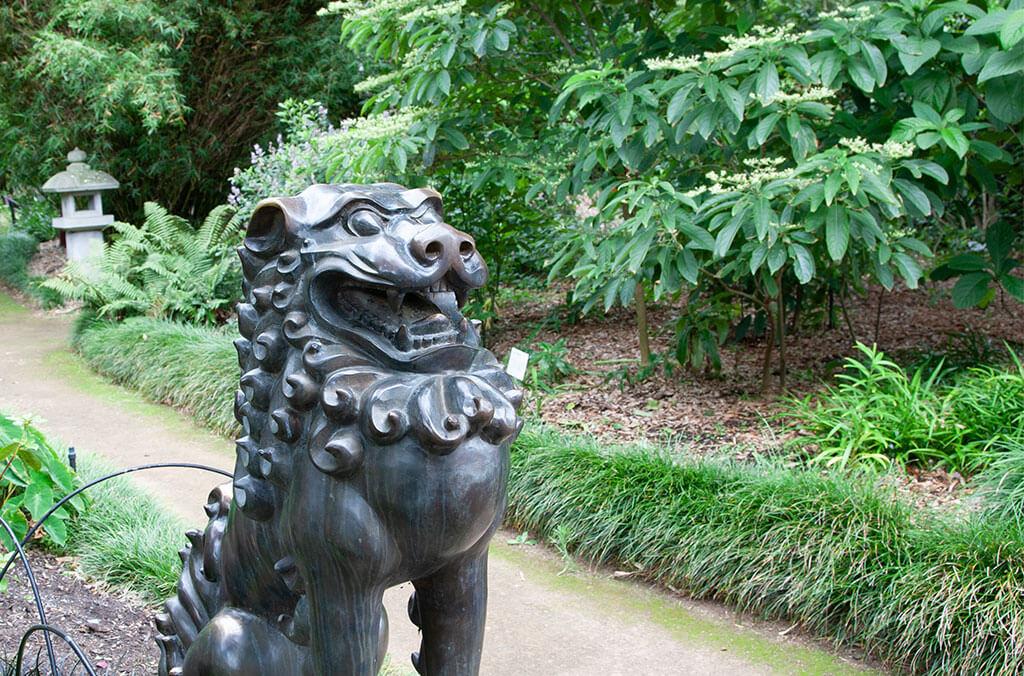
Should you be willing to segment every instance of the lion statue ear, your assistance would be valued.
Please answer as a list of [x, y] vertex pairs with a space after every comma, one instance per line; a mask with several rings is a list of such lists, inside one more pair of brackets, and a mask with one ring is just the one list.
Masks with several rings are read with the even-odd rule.
[[279, 253], [289, 246], [291, 239], [297, 234], [305, 209], [305, 201], [286, 197], [266, 199], [258, 203], [248, 225], [243, 245], [245, 249], [259, 257], [268, 258]]

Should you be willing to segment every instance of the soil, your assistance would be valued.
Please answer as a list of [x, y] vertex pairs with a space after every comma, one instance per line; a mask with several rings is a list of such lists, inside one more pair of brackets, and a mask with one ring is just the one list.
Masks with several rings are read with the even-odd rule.
[[[55, 556], [31, 549], [28, 554], [49, 624], [67, 633], [84, 652], [98, 674], [155, 674], [158, 657], [152, 622], [152, 611], [137, 599], [114, 593], [84, 579], [76, 573], [74, 559]], [[0, 596], [0, 660], [13, 661], [24, 632], [39, 620], [31, 588], [20, 565], [8, 573], [9, 589]], [[35, 633], [29, 640], [24, 655], [24, 666], [29, 667], [40, 666], [43, 674], [49, 671], [43, 637]], [[53, 641], [57, 663], [62, 673], [76, 673], [77, 658], [64, 642], [55, 637]]]
[[[822, 380], [842, 368], [843, 359], [856, 354], [855, 341], [875, 345], [906, 362], [929, 352], [941, 352], [960, 342], [981, 341], [996, 350], [1004, 340], [1016, 345], [1024, 340], [1024, 312], [1018, 303], [994, 303], [987, 309], [956, 310], [949, 299], [948, 284], [924, 290], [899, 289], [888, 293], [875, 288], [849, 304], [853, 338], [837, 310], [837, 327], [803, 331], [787, 337], [787, 392], [778, 392], [778, 367], [773, 371], [772, 392], [761, 393], [761, 376], [764, 340], [749, 339], [723, 348], [720, 375], [677, 369], [669, 375], [660, 367], [651, 376], [638, 381], [625, 375], [636, 374], [639, 346], [632, 309], [615, 308], [606, 315], [587, 316], [573, 325], [564, 317], [564, 288], [505, 303], [489, 337], [492, 349], [502, 356], [514, 345], [529, 351], [538, 343], [565, 339], [568, 360], [578, 371], [556, 386], [551, 394], [532, 397], [533, 412], [547, 423], [588, 433], [618, 443], [647, 440], [675, 447], [683, 453], [707, 454], [726, 450], [740, 455], [777, 448], [781, 439], [774, 419], [786, 395], [804, 395], [820, 387]], [[671, 327], [679, 313], [674, 305], [662, 304], [648, 307], [652, 353], [673, 353]]]
[[27, 270], [30, 277], [49, 277], [54, 276], [62, 270], [67, 262], [66, 251], [60, 244], [59, 237], [51, 240], [40, 243], [38, 250], [27, 266]]

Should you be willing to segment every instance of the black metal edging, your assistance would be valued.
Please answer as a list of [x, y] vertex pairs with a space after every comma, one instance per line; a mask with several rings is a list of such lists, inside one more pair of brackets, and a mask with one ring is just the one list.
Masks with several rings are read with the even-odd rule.
[[21, 676], [24, 649], [31, 635], [38, 632], [43, 633], [52, 675], [59, 675], [50, 634], [56, 635], [67, 643], [83, 666], [89, 676], [96, 676], [95, 670], [74, 639], [61, 630], [48, 624], [39, 588], [27, 557], [24, 548], [46, 520], [71, 499], [96, 485], [117, 477], [136, 472], [153, 469], [196, 469], [232, 478], [232, 474], [224, 470], [194, 463], [152, 463], [123, 469], [97, 478], [67, 494], [56, 503], [37, 521], [29, 529], [24, 537], [19, 541], [9, 523], [0, 517], [0, 523], [15, 544], [15, 550], [0, 572], [0, 581], [3, 580], [16, 559], [20, 559], [24, 567], [31, 587], [39, 617], [41, 622], [30, 627], [23, 636], [18, 648], [15, 666], [15, 676]]

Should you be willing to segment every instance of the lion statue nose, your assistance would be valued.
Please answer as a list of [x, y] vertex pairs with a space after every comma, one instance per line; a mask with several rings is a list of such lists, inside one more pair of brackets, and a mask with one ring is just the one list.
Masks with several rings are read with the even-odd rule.
[[435, 267], [439, 262], [449, 267], [459, 267], [459, 262], [470, 259], [476, 252], [474, 240], [468, 235], [444, 223], [436, 223], [429, 226], [413, 238], [409, 245], [412, 253], [416, 260], [428, 267]]

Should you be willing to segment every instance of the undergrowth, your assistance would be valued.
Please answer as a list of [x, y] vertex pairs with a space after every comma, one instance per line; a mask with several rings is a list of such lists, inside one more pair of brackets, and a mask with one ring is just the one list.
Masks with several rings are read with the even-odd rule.
[[813, 462], [841, 469], [856, 464], [884, 466], [890, 463], [940, 466], [969, 475], [981, 470], [998, 457], [1004, 441], [1024, 442], [1024, 367], [1015, 352], [1009, 351], [1010, 363], [1007, 367], [981, 366], [960, 369], [950, 378], [943, 362], [919, 366], [907, 372], [877, 349], [858, 344], [863, 357], [846, 359], [846, 371], [836, 376], [836, 384], [800, 400], [791, 400], [782, 418], [784, 424], [803, 433], [796, 443], [807, 450]]
[[[91, 507], [81, 515], [71, 531], [67, 550], [78, 558], [80, 570], [89, 577], [131, 592], [152, 603], [160, 602], [173, 595], [182, 564], [177, 553], [186, 543], [184, 524], [164, 508], [153, 498], [124, 477], [117, 477], [87, 489]], [[106, 462], [85, 455], [80, 462], [79, 475], [85, 483], [114, 470]]]
[[[812, 633], [861, 646], [898, 669], [932, 674], [1012, 674], [1024, 669], [1024, 537], [1018, 523], [994, 507], [975, 516], [946, 517], [914, 509], [869, 477], [774, 465], [752, 465], [706, 460], [680, 462], [647, 448], [612, 449], [593, 441], [528, 426], [513, 448], [507, 525], [541, 534], [568, 554], [636, 570], [652, 581], [681, 589], [696, 597], [717, 599], [746, 611], [799, 623]], [[239, 376], [228, 333], [137, 318], [121, 325], [85, 325], [78, 338], [80, 348], [92, 365], [154, 399], [190, 409], [200, 422], [226, 434], [234, 430], [230, 401]], [[984, 393], [949, 406], [964, 415], [977, 415], [979, 407], [1000, 406], [1010, 391], [1000, 372], [981, 370], [969, 377], [995, 380]], [[1013, 487], [1004, 482], [1003, 491], [1024, 491], [1024, 457], [1019, 458]], [[1005, 422], [1009, 409], [1001, 408], [976, 426]]]
[[239, 375], [236, 355], [228, 329], [200, 327], [149, 318], [132, 318], [121, 323], [83, 322], [76, 331], [75, 346], [91, 367], [118, 383], [139, 391], [148, 399], [190, 412], [202, 425], [224, 435], [233, 435], [238, 425], [233, 415], [233, 401]]
[[863, 647], [900, 670], [933, 674], [1013, 674], [1024, 668], [1024, 543], [1020, 530], [1005, 520], [978, 517], [957, 523], [915, 511], [873, 482], [771, 465], [754, 466], [707, 460], [679, 462], [645, 447], [607, 450], [594, 442], [537, 429], [524, 431], [513, 451], [508, 524], [552, 538], [557, 533], [564, 548], [588, 560], [639, 571], [651, 580], [681, 589], [698, 598], [712, 598], [762, 616], [799, 623], [812, 633]]

